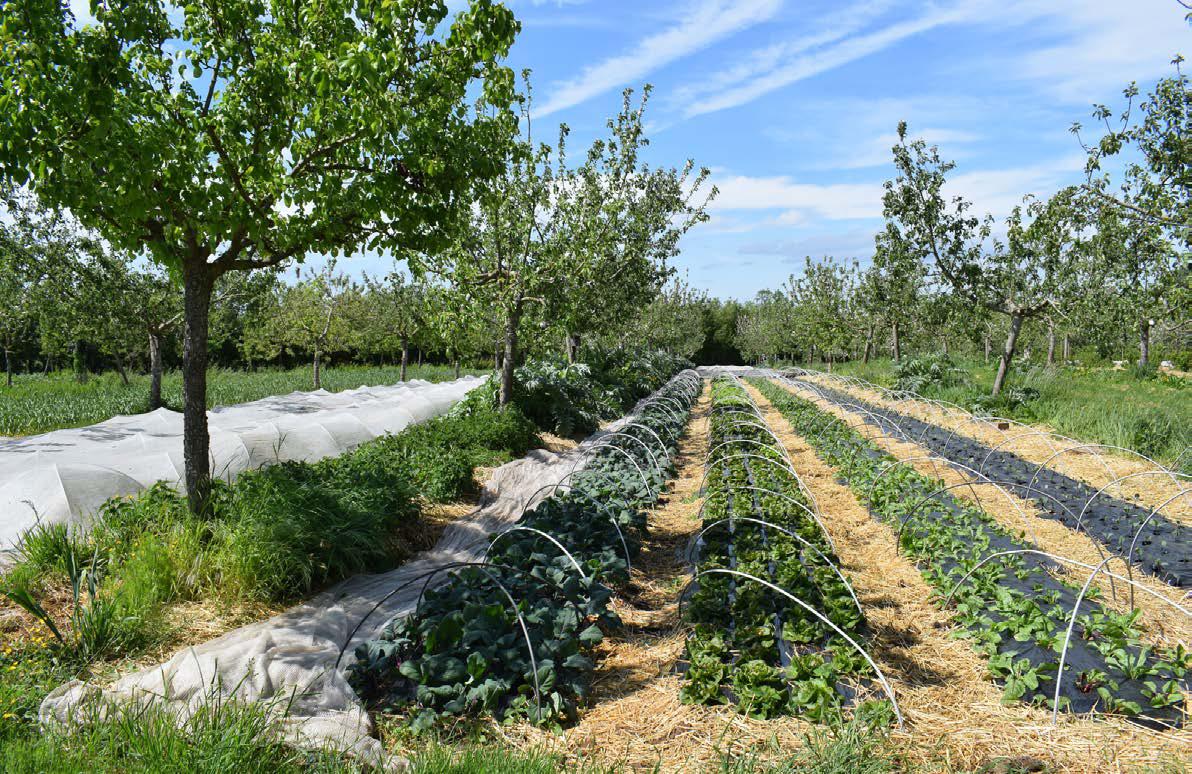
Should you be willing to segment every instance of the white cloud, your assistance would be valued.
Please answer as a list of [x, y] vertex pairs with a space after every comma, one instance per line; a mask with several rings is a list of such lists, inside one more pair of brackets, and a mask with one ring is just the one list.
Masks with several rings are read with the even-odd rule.
[[[883, 180], [861, 182], [820, 184], [800, 182], [789, 176], [754, 177], [720, 172], [712, 177], [721, 192], [711, 206], [715, 230], [726, 233], [742, 233], [774, 227], [813, 228], [827, 221], [880, 219], [882, 215]], [[950, 175], [945, 192], [946, 197], [960, 196], [971, 202], [976, 215], [992, 214], [1003, 219], [1026, 194], [1047, 197], [1065, 185], [1078, 183], [1082, 178], [1083, 156], [1069, 155], [1033, 164], [999, 169], [966, 170]], [[766, 213], [765, 217], [749, 219], [743, 215], [751, 211]]]
[[688, 86], [688, 93], [709, 92], [703, 97], [692, 101], [684, 111], [687, 118], [739, 106], [778, 89], [870, 55], [908, 38], [943, 25], [957, 22], [969, 17], [973, 10], [972, 6], [962, 4], [943, 9], [934, 9], [919, 17], [894, 23], [866, 34], [853, 36], [863, 25], [855, 18], [837, 23], [824, 32], [799, 39], [792, 43], [768, 47], [754, 53], [748, 62], [713, 75], [710, 79], [711, 89]]
[[[875, 167], [891, 168], [893, 158], [892, 149], [898, 142], [897, 132], [891, 131], [864, 140], [844, 154], [830, 162], [831, 168], [840, 169], [859, 169]], [[915, 139], [922, 139], [930, 145], [940, 146], [944, 155], [951, 159], [962, 158], [965, 154], [962, 147], [979, 141], [983, 137], [977, 133], [956, 129], [927, 127], [922, 129], [913, 126], [911, 133]]]
[[1037, 48], [1006, 63], [1012, 73], [1038, 83], [1044, 91], [1070, 102], [1084, 103], [1109, 101], [1132, 80], [1143, 80], [1172, 73], [1170, 61], [1180, 51], [1188, 52], [1189, 28], [1184, 18], [1187, 10], [1173, 0], [1138, 0], [1082, 3], [1077, 7], [1067, 0], [1022, 0], [998, 16], [1004, 21], [1020, 20], [1034, 28], [1045, 25], [1055, 43]]
[[814, 184], [796, 182], [788, 176], [758, 177], [736, 175], [732, 176], [713, 176], [720, 193], [710, 208], [714, 211], [750, 210], [781, 210], [777, 223], [789, 225], [803, 222], [808, 215], [831, 220], [881, 217], [881, 182], [867, 183]]
[[735, 33], [773, 17], [781, 6], [783, 0], [705, 0], [694, 10], [682, 8], [686, 18], [670, 28], [641, 40], [630, 52], [610, 58], [588, 67], [578, 77], [555, 85], [553, 94], [538, 111], [538, 116], [545, 116], [581, 103], [597, 95], [641, 79], [654, 70], [691, 54]]
[[751, 52], [740, 61], [727, 68], [699, 80], [679, 87], [674, 91], [671, 101], [679, 105], [686, 105], [739, 86], [748, 81], [771, 72], [789, 58], [834, 42], [861, 28], [864, 24], [865, 14], [847, 13], [838, 18], [817, 22], [818, 31], [784, 42], [775, 43]]

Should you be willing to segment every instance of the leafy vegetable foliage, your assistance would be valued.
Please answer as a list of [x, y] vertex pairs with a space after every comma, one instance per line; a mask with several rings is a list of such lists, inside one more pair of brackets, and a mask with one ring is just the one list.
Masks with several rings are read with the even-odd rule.
[[[839, 419], [768, 380], [756, 379], [754, 383], [826, 462], [838, 467], [852, 490], [865, 501], [873, 514], [899, 531], [902, 549], [919, 562], [922, 575], [940, 593], [939, 602], [948, 597], [975, 650], [987, 656], [989, 674], [1004, 684], [1004, 698], [1050, 705], [1055, 694], [1059, 656], [1079, 589], [1059, 577], [1055, 563], [1020, 553], [983, 564], [961, 585], [956, 585], [985, 558], [999, 552], [1035, 548], [1023, 535], [1012, 535], [979, 507], [940, 493], [943, 483], [900, 464]], [[1134, 717], [1142, 722], [1182, 723], [1182, 691], [1188, 691], [1187, 674], [1192, 662], [1183, 647], [1155, 648], [1143, 644], [1136, 613], [1117, 613], [1096, 603], [1097, 589], [1093, 587], [1082, 603], [1064, 668], [1060, 705], [1078, 712], [1097, 711]]]
[[[740, 386], [725, 377], [714, 383], [702, 533], [697, 545], [700, 571], [721, 569], [744, 573], [774, 584], [816, 609], [857, 640], [865, 621], [833, 565], [839, 562], [812, 514], [812, 506], [799, 486], [767, 424]], [[730, 574], [701, 574], [686, 611], [695, 628], [686, 648], [690, 664], [681, 698], [691, 703], [724, 703], [734, 699], [741, 712], [760, 719], [795, 713], [821, 722], [839, 717], [845, 694], [836, 686], [845, 678], [865, 675], [868, 665], [821, 620], [765, 585]]]
[[494, 537], [486, 562], [457, 568], [447, 581], [426, 591], [412, 614], [392, 621], [378, 638], [359, 647], [349, 677], [359, 692], [378, 706], [410, 710], [416, 730], [429, 727], [439, 716], [489, 712], [503, 718], [523, 717], [538, 723], [574, 719], [578, 703], [586, 696], [594, 664], [590, 652], [619, 621], [610, 605], [612, 586], [627, 581], [630, 558], [638, 551], [646, 526], [642, 510], [656, 502], [673, 471], [669, 459], [695, 396], [692, 378], [673, 379], [658, 393], [668, 401], [647, 404], [633, 418], [650, 430], [630, 424], [620, 429], [640, 442], [613, 435], [607, 440], [617, 448], [598, 449], [571, 482], [524, 514], [515, 527]]

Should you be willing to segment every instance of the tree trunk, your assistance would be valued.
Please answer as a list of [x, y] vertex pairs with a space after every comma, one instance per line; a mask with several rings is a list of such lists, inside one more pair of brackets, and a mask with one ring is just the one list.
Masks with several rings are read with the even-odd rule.
[[313, 389], [317, 390], [321, 388], [321, 352], [319, 346], [316, 345], [313, 356], [312, 371], [312, 377]]
[[459, 380], [461, 372], [460, 361], [457, 356], [454, 361], [454, 378]]
[[1054, 367], [1055, 361], [1056, 339], [1054, 322], [1049, 321], [1048, 326], [1048, 334], [1047, 351], [1046, 366], [1049, 368]]
[[1065, 362], [1071, 361], [1070, 338], [1069, 333], [1065, 333], [1062, 342], [1062, 356]]
[[862, 360], [863, 363], [867, 364], [870, 359], [873, 347], [874, 331], [874, 327], [870, 326], [867, 331], [867, 335], [865, 341]]
[[13, 371], [11, 363], [11, 356], [9, 350], [5, 349], [6, 382], [8, 387], [13, 387]]
[[400, 381], [404, 383], [407, 379], [407, 371], [409, 356], [409, 341], [408, 336], [401, 336], [401, 343]]
[[514, 369], [516, 354], [518, 326], [520, 314], [520, 307], [510, 311], [505, 327], [504, 346], [504, 358], [501, 369], [501, 378], [499, 392], [499, 406], [504, 407], [511, 402], [514, 383]]
[[51, 366], [52, 359], [47, 353], [44, 363], [43, 376], [48, 376]]
[[572, 333], [567, 336], [566, 345], [566, 350], [567, 360], [569, 364], [573, 364], [577, 362], [581, 339], [580, 335], [576, 333]]
[[206, 408], [209, 319], [209, 309], [213, 283], [213, 278], [205, 260], [201, 258], [184, 261], [183, 268], [184, 313], [183, 340], [183, 398], [184, 432], [183, 447], [188, 505], [193, 515], [207, 517], [211, 490], [210, 467], [210, 442]]
[[1024, 319], [1023, 315], [1019, 313], [1011, 314], [1010, 326], [1004, 350], [1001, 356], [998, 371], [992, 389], [991, 396], [996, 397], [1000, 394], [1005, 382], [1015, 350], [1017, 341]]
[[83, 349], [83, 343], [80, 339], [75, 342], [73, 357], [73, 364], [76, 381], [81, 384], [85, 384], [88, 380], [88, 374]]
[[892, 342], [893, 358], [895, 362], [900, 361], [901, 353], [900, 326], [896, 319], [892, 325]]
[[116, 368], [124, 386], [129, 386], [130, 382], [125, 368], [123, 362], [122, 356], [116, 355], [114, 358]]
[[160, 408], [162, 404], [161, 394], [163, 369], [160, 336], [156, 333], [149, 333], [150, 370], [151, 380], [149, 398], [149, 407], [151, 411]]
[[1141, 318], [1139, 326], [1139, 367], [1143, 369], [1147, 368], [1149, 364], [1150, 334], [1151, 326], [1149, 318]]
[[421, 368], [423, 364], [423, 352], [420, 346], [418, 349], [417, 367]]
[[987, 332], [983, 336], [984, 358], [985, 364], [988, 364], [991, 356], [991, 339]]
[[495, 371], [500, 368], [500, 341], [499, 339], [494, 342], [493, 359], [493, 370]]

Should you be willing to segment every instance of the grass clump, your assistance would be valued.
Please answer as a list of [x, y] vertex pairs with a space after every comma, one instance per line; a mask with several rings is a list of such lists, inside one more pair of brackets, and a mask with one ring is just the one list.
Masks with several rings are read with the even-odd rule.
[[84, 772], [281, 772], [363, 772], [363, 767], [333, 751], [310, 754], [282, 745], [280, 731], [265, 707], [225, 701], [211, 697], [181, 727], [166, 710], [152, 704], [132, 710], [112, 707], [106, 718], [97, 716], [73, 728], [51, 728], [45, 733], [8, 740], [0, 752], [0, 770], [17, 774]]
[[860, 711], [846, 722], [838, 720], [830, 726], [817, 728], [804, 735], [802, 747], [792, 755], [779, 757], [784, 751], [776, 749], [737, 757], [724, 756], [721, 761], [721, 774], [876, 774], [888, 774], [906, 769], [898, 764], [888, 743], [889, 716], [880, 712]]

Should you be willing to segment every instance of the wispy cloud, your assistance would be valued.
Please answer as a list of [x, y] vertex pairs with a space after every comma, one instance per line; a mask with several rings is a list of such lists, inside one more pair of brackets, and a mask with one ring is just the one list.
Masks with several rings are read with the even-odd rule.
[[[787, 176], [760, 177], [730, 174], [722, 171], [712, 176], [721, 193], [712, 204], [712, 228], [723, 233], [745, 233], [783, 227], [796, 229], [821, 228], [829, 221], [876, 221], [882, 217], [883, 180], [848, 183], [806, 183]], [[1027, 194], [1046, 197], [1065, 185], [1079, 182], [1084, 157], [1070, 154], [1034, 163], [1009, 167], [961, 170], [949, 177], [946, 196], [960, 196], [971, 202], [977, 214], [990, 213], [1001, 219]]]
[[[893, 153], [892, 148], [898, 144], [897, 132], [891, 131], [864, 140], [848, 152], [830, 162], [832, 169], [861, 169], [875, 167], [883, 167], [892, 168]], [[945, 128], [927, 127], [920, 130], [915, 128], [913, 132], [915, 138], [925, 140], [928, 144], [946, 147], [945, 155], [952, 160], [964, 157], [965, 146], [969, 146], [980, 140], [982, 136], [974, 132]]]
[[1020, 19], [1036, 27], [1043, 25], [1050, 31], [1049, 44], [1038, 47], [1005, 64], [1008, 72], [1039, 84], [1044, 91], [1067, 101], [1080, 103], [1103, 102], [1113, 97], [1131, 80], [1161, 76], [1171, 72], [1170, 60], [1177, 53], [1189, 53], [1188, 23], [1184, 19], [1187, 10], [1178, 3], [1167, 0], [1140, 0], [1080, 4], [1079, 13], [1073, 13], [1073, 5], [1067, 0], [1020, 0], [1000, 17], [1006, 20]]
[[694, 9], [682, 8], [685, 18], [670, 28], [641, 40], [630, 51], [588, 67], [577, 77], [554, 85], [552, 95], [538, 111], [539, 116], [545, 116], [579, 104], [602, 93], [639, 80], [658, 68], [685, 57], [735, 33], [771, 18], [779, 11], [783, 0], [706, 0]]
[[947, 195], [959, 195], [972, 202], [976, 213], [991, 213], [997, 218], [1004, 218], [1028, 193], [1046, 198], [1064, 186], [1080, 182], [1083, 178], [1084, 155], [1071, 154], [1033, 164], [997, 169], [960, 171], [949, 178], [945, 191]]
[[796, 40], [792, 43], [773, 45], [753, 53], [749, 61], [715, 74], [709, 79], [710, 89], [703, 86], [686, 87], [688, 95], [703, 93], [703, 97], [692, 99], [683, 112], [687, 118], [743, 105], [776, 90], [870, 55], [911, 37], [941, 26], [969, 18], [974, 7], [969, 4], [960, 4], [944, 8], [935, 8], [917, 17], [896, 22], [873, 31], [857, 34], [863, 26], [856, 18], [837, 21], [822, 32]]

